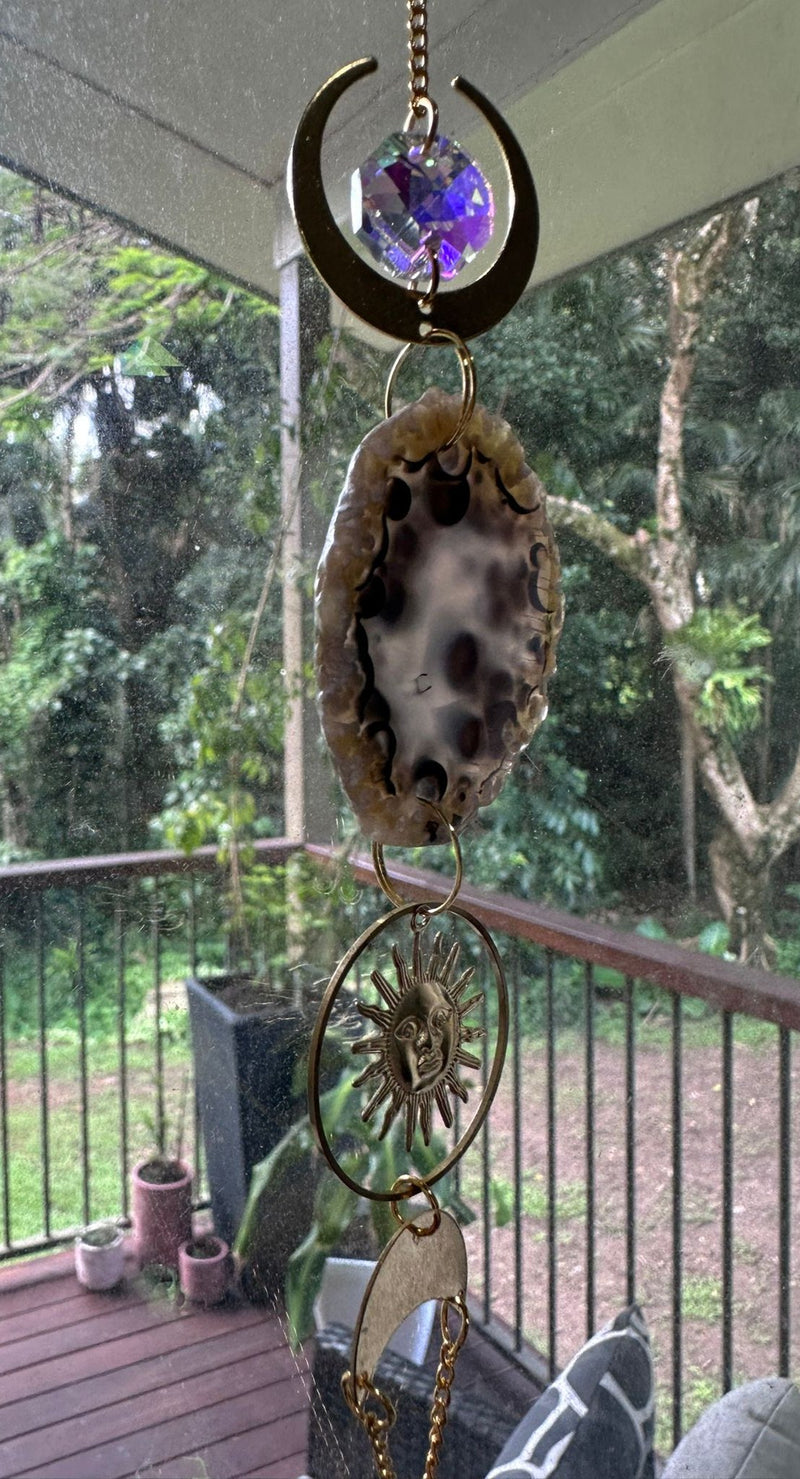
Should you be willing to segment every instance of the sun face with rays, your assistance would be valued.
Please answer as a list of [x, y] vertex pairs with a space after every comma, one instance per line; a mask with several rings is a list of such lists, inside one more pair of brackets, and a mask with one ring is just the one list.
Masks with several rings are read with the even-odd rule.
[[446, 954], [442, 934], [436, 934], [427, 964], [423, 961], [420, 933], [414, 935], [412, 964], [410, 970], [397, 945], [391, 948], [398, 986], [393, 986], [378, 969], [370, 977], [385, 1006], [357, 1005], [360, 1014], [380, 1028], [379, 1034], [357, 1040], [352, 1047], [353, 1054], [375, 1055], [375, 1059], [354, 1082], [354, 1088], [376, 1081], [376, 1089], [361, 1115], [366, 1123], [386, 1104], [379, 1137], [385, 1136], [397, 1115], [405, 1108], [405, 1144], [409, 1152], [418, 1123], [426, 1146], [430, 1143], [434, 1103], [447, 1129], [453, 1125], [452, 1095], [466, 1103], [468, 1093], [458, 1074], [459, 1067], [480, 1068], [480, 1059], [463, 1046], [485, 1036], [482, 1028], [466, 1026], [466, 1015], [484, 999], [482, 991], [463, 999], [475, 969], [470, 966], [455, 979], [460, 948], [456, 942]]

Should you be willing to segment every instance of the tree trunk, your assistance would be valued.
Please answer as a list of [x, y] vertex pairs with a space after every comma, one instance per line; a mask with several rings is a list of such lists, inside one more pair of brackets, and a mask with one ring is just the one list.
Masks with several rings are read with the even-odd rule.
[[767, 932], [770, 910], [770, 875], [769, 860], [760, 858], [749, 858], [744, 854], [731, 830], [720, 826], [713, 837], [709, 852], [714, 890], [731, 934], [731, 946], [741, 963], [768, 968], [772, 963], [773, 953]]
[[[735, 210], [720, 212], [690, 234], [682, 249], [672, 251], [666, 260], [669, 297], [669, 367], [660, 398], [655, 535], [643, 527], [628, 537], [601, 515], [577, 501], [551, 497], [547, 505], [555, 526], [568, 527], [595, 546], [647, 588], [664, 637], [671, 637], [689, 623], [696, 611], [694, 550], [684, 520], [684, 431], [704, 304], [729, 253], [741, 240], [754, 218], [753, 201]], [[787, 781], [774, 801], [757, 803], [729, 737], [703, 726], [697, 714], [698, 685], [675, 663], [671, 677], [680, 714], [682, 797], [686, 873], [690, 894], [693, 887], [694, 821], [693, 788], [695, 767], [718, 814], [718, 831], [710, 855], [714, 887], [723, 915], [737, 935], [742, 958], [765, 962], [768, 956], [769, 876], [772, 865], [800, 836], [800, 748]]]
[[697, 896], [696, 857], [696, 759], [693, 728], [681, 711], [680, 718], [681, 805], [682, 821], [682, 840], [685, 878], [690, 901], [695, 904]]
[[28, 833], [26, 821], [27, 803], [17, 787], [4, 772], [0, 771], [0, 826], [2, 830], [2, 839], [6, 851], [16, 854], [23, 854], [28, 846]]
[[[758, 748], [758, 777], [757, 792], [759, 803], [764, 804], [768, 802], [771, 785], [771, 753], [773, 706], [773, 649], [771, 645], [765, 649], [761, 660], [768, 677], [764, 684], [761, 726]], [[775, 630], [773, 626], [773, 641], [775, 637]]]

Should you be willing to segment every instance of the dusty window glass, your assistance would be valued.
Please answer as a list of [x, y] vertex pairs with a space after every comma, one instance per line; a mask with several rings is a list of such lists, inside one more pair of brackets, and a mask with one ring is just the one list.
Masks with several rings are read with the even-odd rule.
[[[330, 323], [325, 294], [301, 271], [302, 357], [296, 425], [302, 449], [300, 551], [287, 575], [284, 544], [297, 516], [281, 482], [280, 320], [275, 303], [7, 170], [0, 175], [0, 813], [3, 865], [3, 926], [0, 1238], [9, 1257], [61, 1240], [78, 1226], [137, 1213], [130, 1171], [159, 1155], [194, 1166], [198, 1224], [241, 1242], [248, 1294], [266, 1288], [268, 1317], [283, 1320], [286, 1257], [306, 1241], [290, 1270], [289, 1314], [308, 1327], [325, 1253], [367, 1247], [386, 1231], [314, 1178], [301, 1073], [315, 1004], [338, 955], [380, 905], [351, 881], [346, 856], [360, 842], [319, 740], [310, 667], [312, 571], [357, 439], [379, 420], [388, 355]], [[469, 881], [556, 910], [581, 926], [575, 954], [500, 933], [513, 987], [515, 1046], [485, 1146], [470, 1152], [450, 1190], [466, 1221], [476, 1307], [560, 1364], [635, 1291], [644, 1300], [657, 1354], [661, 1448], [670, 1447], [676, 1353], [683, 1359], [682, 1417], [687, 1426], [730, 1379], [771, 1373], [797, 1338], [796, 1315], [779, 1296], [792, 1252], [785, 1202], [791, 1161], [788, 1134], [788, 1041], [757, 1015], [719, 1020], [720, 991], [692, 978], [683, 1010], [650, 979], [632, 988], [591, 932], [594, 923], [722, 960], [796, 976], [800, 967], [798, 680], [800, 351], [793, 307], [800, 262], [800, 196], [794, 175], [535, 292], [475, 347], [482, 402], [511, 422], [545, 487], [562, 554], [566, 618], [548, 719], [501, 794], [463, 838]], [[252, 1029], [265, 1076], [235, 1088], [216, 1071], [235, 1045], [215, 1035], [228, 1012]], [[300, 788], [310, 840], [339, 850], [327, 872], [280, 844]], [[407, 367], [400, 394], [410, 397], [435, 378], [455, 389], [456, 374], [445, 353]], [[245, 1208], [252, 1166], [287, 1133], [263, 1178], [262, 1200]], [[195, 1443], [187, 1416], [185, 1447], [215, 1473], [213, 1442]], [[719, 1332], [735, 1287], [737, 1321], [726, 1359]], [[736, 1194], [721, 1209], [734, 1127]], [[448, 870], [450, 858], [416, 852], [412, 863]]]

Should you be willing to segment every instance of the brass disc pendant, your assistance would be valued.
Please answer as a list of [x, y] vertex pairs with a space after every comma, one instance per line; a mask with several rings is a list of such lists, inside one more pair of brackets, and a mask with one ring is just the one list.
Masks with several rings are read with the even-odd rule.
[[467, 1258], [463, 1235], [455, 1219], [446, 1210], [437, 1210], [433, 1225], [420, 1231], [408, 1222], [396, 1232], [381, 1254], [364, 1296], [354, 1331], [352, 1371], [371, 1380], [384, 1350], [397, 1328], [414, 1310], [427, 1301], [464, 1298], [467, 1287]]
[[[323, 1048], [336, 1013], [336, 1032], [345, 1034], [352, 1054], [361, 1061], [351, 1089], [361, 1096], [360, 1118], [382, 1138], [401, 1125], [410, 1167], [415, 1168], [415, 1151], [430, 1146], [438, 1130], [451, 1142], [434, 1167], [425, 1166], [424, 1184], [431, 1187], [452, 1168], [477, 1135], [493, 1100], [502, 1070], [508, 1035], [508, 1001], [503, 969], [493, 940], [479, 920], [455, 903], [432, 918], [430, 905], [405, 904], [371, 925], [350, 948], [331, 978], [315, 1024], [309, 1066], [309, 1112], [320, 1149], [333, 1170], [354, 1192], [371, 1200], [390, 1201], [398, 1199], [392, 1187], [367, 1186], [351, 1176], [334, 1151], [322, 1109]], [[456, 1106], [466, 1106], [477, 1098], [476, 1108], [456, 1133]], [[406, 944], [400, 944], [402, 924], [410, 926]], [[493, 1051], [488, 1049], [487, 1036], [494, 1036]], [[480, 988], [484, 978], [490, 993]], [[445, 921], [451, 929], [445, 938]]]
[[[393, 1401], [373, 1381], [379, 1360], [394, 1331], [420, 1304], [437, 1300], [442, 1341], [436, 1374], [431, 1409], [428, 1446], [423, 1479], [435, 1479], [457, 1359], [469, 1331], [469, 1313], [466, 1300], [467, 1260], [463, 1236], [455, 1219], [441, 1208], [429, 1187], [402, 1176], [394, 1185], [398, 1197], [407, 1195], [406, 1181], [426, 1196], [432, 1214], [422, 1223], [403, 1221], [393, 1200], [392, 1211], [402, 1226], [382, 1252], [365, 1293], [355, 1327], [351, 1367], [342, 1377], [342, 1391], [348, 1407], [363, 1427], [372, 1446], [376, 1472], [384, 1479], [395, 1479], [395, 1471], [389, 1454], [388, 1437], [397, 1415]], [[456, 1319], [455, 1329], [451, 1330], [451, 1315]]]

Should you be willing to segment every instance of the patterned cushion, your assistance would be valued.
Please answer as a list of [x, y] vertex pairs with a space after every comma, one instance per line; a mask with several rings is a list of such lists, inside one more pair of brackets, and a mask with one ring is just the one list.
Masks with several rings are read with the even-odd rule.
[[506, 1444], [487, 1479], [585, 1479], [651, 1479], [655, 1470], [652, 1450], [654, 1419], [653, 1371], [646, 1324], [639, 1308], [633, 1304], [586, 1344], [528, 1412]]

